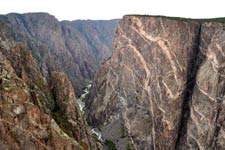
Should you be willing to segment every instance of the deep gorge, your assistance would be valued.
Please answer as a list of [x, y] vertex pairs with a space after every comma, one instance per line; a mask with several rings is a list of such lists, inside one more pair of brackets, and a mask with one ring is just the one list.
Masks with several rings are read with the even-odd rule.
[[120, 19], [100, 21], [90, 20], [58, 21], [55, 17], [46, 13], [37, 13], [17, 14], [0, 15], [0, 149], [21, 149], [25, 150], [38, 149], [98, 150], [107, 149], [130, 150], [175, 150], [198, 149], [223, 150], [225, 146], [225, 78], [225, 33], [224, 28], [225, 18], [207, 19], [193, 19], [159, 16], [135, 15], [127, 15]]

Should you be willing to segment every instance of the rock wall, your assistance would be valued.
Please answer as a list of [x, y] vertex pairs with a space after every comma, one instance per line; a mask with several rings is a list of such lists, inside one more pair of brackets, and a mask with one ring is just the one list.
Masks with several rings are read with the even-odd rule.
[[189, 116], [186, 120], [185, 124], [185, 128], [181, 135], [181, 139], [178, 145], [178, 149], [216, 149], [220, 150], [224, 149], [225, 143], [225, 134], [224, 130], [225, 124], [224, 120], [225, 118], [225, 77], [225, 43], [224, 45], [225, 38], [224, 23], [202, 23], [201, 36], [199, 48], [201, 53], [204, 58], [197, 72], [196, 79], [191, 99], [189, 103]]
[[117, 29], [114, 41], [112, 57], [105, 62], [96, 74], [90, 93], [87, 100], [88, 110], [88, 122], [92, 125], [101, 129], [103, 138], [111, 140], [115, 143], [118, 149], [125, 149], [127, 148], [147, 150], [156, 149], [221, 149], [224, 145], [224, 98], [225, 90], [224, 77], [225, 66], [224, 47], [224, 24], [213, 20], [192, 20], [175, 18], [142, 16], [125, 16], [120, 23]]

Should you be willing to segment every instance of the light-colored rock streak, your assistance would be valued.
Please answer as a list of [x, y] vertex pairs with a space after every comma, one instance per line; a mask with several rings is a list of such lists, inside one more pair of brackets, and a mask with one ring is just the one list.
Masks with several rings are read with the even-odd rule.
[[[150, 72], [148, 68], [148, 65], [141, 53], [137, 50], [135, 46], [132, 45], [131, 40], [132, 39], [127, 38], [129, 37], [123, 36], [129, 43], [127, 46], [131, 48], [136, 54], [135, 56], [138, 56], [139, 59], [142, 64], [143, 67], [146, 73], [146, 79], [148, 80], [150, 76]], [[148, 83], [143, 86], [147, 87], [148, 85], [147, 86]]]
[[144, 27], [142, 23], [138, 18], [134, 17], [133, 18], [133, 22], [135, 22], [139, 29], [137, 30], [133, 25], [131, 28], [138, 33], [139, 33], [139, 35], [145, 39], [147, 39], [149, 41], [156, 42], [160, 40], [162, 40], [162, 38], [160, 37], [152, 37], [150, 34], [146, 33], [145, 29], [144, 31]]
[[[136, 47], [131, 44], [131, 39], [128, 39], [130, 38], [123, 36], [128, 40], [129, 44], [128, 46], [131, 47], [140, 59], [141, 63], [142, 63], [146, 73], [146, 80], [144, 82], [144, 88], [147, 93], [150, 94], [150, 88], [148, 84], [149, 83], [150, 75], [150, 71], [149, 71], [147, 63], [142, 55], [136, 48]], [[156, 149], [155, 142], [155, 135], [156, 137], [155, 129], [155, 125], [153, 122], [152, 127], [152, 131], [153, 145], [154, 149]], [[152, 116], [152, 120], [154, 123], [154, 117], [155, 119], [154, 112], [153, 103], [151, 99], [150, 101], [150, 109]]]
[[[165, 45], [165, 42], [168, 43], [169, 46], [170, 47], [169, 41], [166, 40], [159, 37], [153, 37], [149, 34], [144, 31], [144, 28], [142, 23], [138, 18], [134, 17], [134, 23], [135, 21], [138, 26], [139, 30], [138, 32], [136, 28], [134, 28], [132, 29], [137, 31], [137, 33], [140, 33], [143, 38], [147, 38], [148, 40], [153, 42], [157, 42], [159, 46], [160, 46], [163, 51], [163, 52], [167, 57], [168, 59], [173, 72], [174, 78], [177, 84], [179, 83], [177, 75], [178, 73], [176, 65], [181, 69], [182, 68], [177, 58], [176, 59], [176, 55], [172, 53], [172, 52], [168, 46]], [[171, 99], [175, 99], [179, 97], [180, 93], [177, 93], [175, 96], [168, 87], [169, 86], [165, 86], [169, 95], [169, 96]]]
[[165, 82], [162, 80], [162, 82], [164, 86], [165, 87], [169, 98], [174, 99], [174, 100], [178, 98], [180, 96], [181, 92], [176, 92], [176, 94], [173, 94], [172, 92]]
[[[220, 66], [219, 64], [220, 64], [218, 60], [217, 56], [214, 51], [210, 48], [212, 44], [212, 42], [209, 47], [206, 55], [207, 57], [207, 59], [209, 59], [212, 66], [213, 71], [220, 76], [224, 78], [225, 78], [225, 75], [221, 74], [218, 72], [218, 68], [223, 67], [224, 65], [224, 64], [223, 62]], [[222, 55], [224, 58], [225, 54], [223, 52], [222, 48], [221, 47], [221, 46], [216, 43], [216, 46], [218, 50]], [[211, 40], [214, 41], [214, 38]]]
[[[125, 36], [127, 34], [125, 34], [121, 35], [128, 41], [128, 47], [130, 47], [136, 54], [140, 60], [140, 62], [141, 62], [144, 69], [146, 73], [146, 80], [144, 82], [144, 87], [145, 91], [149, 94], [150, 92], [150, 88], [148, 84], [149, 83], [150, 75], [150, 71], [149, 71], [147, 63], [141, 53], [137, 50], [135, 46], [132, 45], [131, 41], [132, 40]], [[155, 129], [155, 124], [153, 123], [152, 127], [152, 131], [153, 145], [154, 149], [156, 149], [155, 142], [155, 134], [156, 136]], [[155, 119], [154, 114], [153, 103], [151, 99], [150, 101], [150, 109], [152, 116], [152, 120], [154, 123], [154, 117]]]
[[144, 29], [143, 25], [139, 19], [135, 17], [134, 16], [134, 21], [138, 26], [139, 30], [135, 29], [137, 28], [132, 27], [132, 29], [136, 31], [138, 33], [145, 39], [145, 38], [152, 42], [156, 42], [161, 48], [163, 51], [163, 52], [167, 57], [170, 63], [172, 69], [174, 73], [174, 77], [177, 84], [178, 82], [179, 84], [177, 76], [178, 72], [176, 67], [176, 63], [178, 63], [177, 64], [180, 69], [182, 68], [179, 62], [177, 61], [176, 62], [175, 64], [175, 61], [173, 60], [179, 60], [177, 59], [175, 54], [172, 54], [172, 52], [169, 47], [165, 45], [166, 42], [169, 46], [170, 48], [170, 42], [167, 40], [160, 37], [153, 37], [149, 34], [144, 31]]
[[162, 21], [162, 18], [160, 18], [160, 24], [163, 31], [163, 33], [165, 33], [165, 29]]
[[174, 74], [174, 78], [177, 84], [179, 83], [177, 76], [178, 73], [176, 72], [178, 72], [176, 66], [176, 65], [173, 58], [172, 57], [169, 50], [167, 46], [166, 46], [164, 41], [160, 40], [161, 41], [158, 41], [159, 46], [161, 47], [164, 53], [167, 57], [169, 61], [169, 62]]
[[[174, 78], [177, 84], [179, 83], [177, 75], [178, 73], [177, 69], [176, 64], [177, 63], [180, 68], [181, 68], [181, 66], [178, 61], [175, 54], [173, 54], [165, 43], [166, 43], [170, 46], [168, 41], [159, 37], [153, 37], [149, 34], [144, 31], [144, 29], [143, 25], [139, 19], [134, 17], [134, 21], [138, 27], [139, 30], [138, 30], [132, 26], [132, 29], [135, 31], [145, 40], [147, 39], [147, 42], [152, 41], [150, 42], [155, 42], [161, 47], [162, 51], [166, 56], [167, 57], [173, 72]], [[150, 71], [149, 71], [147, 63], [141, 53], [137, 50], [135, 46], [133, 46], [130, 39], [123, 34], [124, 38], [128, 41], [128, 45], [136, 54], [140, 60], [144, 69], [145, 70], [147, 79], [144, 82], [144, 88], [149, 95], [150, 93], [150, 87], [148, 86], [150, 75]], [[179, 97], [179, 93], [178, 93], [174, 95], [173, 94], [169, 87], [167, 86], [165, 82], [163, 82], [168, 94], [171, 99], [176, 99]], [[155, 125], [153, 122], [152, 130], [152, 134], [154, 150], [156, 148], [155, 145], [155, 137], [156, 133], [155, 132]], [[154, 113], [153, 102], [154, 101], [150, 100], [150, 109], [152, 116], [152, 120], [154, 120]], [[177, 61], [177, 62], [174, 61], [174, 59]]]
[[132, 78], [134, 86], [136, 86], [135, 78], [134, 73], [134, 72], [131, 68], [124, 64], [121, 64], [125, 69], [131, 73]]
[[[209, 119], [208, 119], [199, 111], [197, 107], [195, 108], [192, 104], [191, 107], [191, 112], [194, 113], [194, 112], [201, 116], [200, 120], [198, 119], [195, 120], [201, 121], [204, 120], [208, 120], [206, 121], [210, 122]], [[198, 127], [200, 127], [199, 125]], [[193, 113], [193, 115], [194, 115], [194, 114]]]
[[[218, 68], [223, 68], [225, 65], [225, 63], [220, 64], [218, 60], [217, 56], [214, 51], [213, 52], [211, 48], [208, 48], [207, 57], [209, 59], [212, 66], [213, 71], [220, 76], [224, 78], [225, 78], [225, 75], [218, 72]], [[222, 49], [220, 45], [216, 44], [216, 46], [219, 52], [220, 52], [223, 57], [225, 57], [225, 54], [224, 54]]]
[[225, 52], [224, 54], [223, 50], [220, 45], [216, 43], [216, 46], [219, 51], [222, 55], [224, 58], [225, 56]]
[[[206, 149], [202, 146], [201, 145], [199, 141], [191, 134], [189, 134], [189, 137], [193, 139], [191, 140], [193, 140], [197, 143], [199, 150], [204, 150]], [[193, 144], [190, 144], [189, 139], [188, 141], [189, 145], [191, 145]], [[192, 149], [192, 148], [191, 147], [191, 149]]]
[[214, 102], [216, 101], [216, 99], [210, 96], [209, 93], [208, 93], [202, 89], [200, 87], [198, 83], [196, 82], [197, 87], [200, 92], [204, 95], [208, 97], [208, 98]]

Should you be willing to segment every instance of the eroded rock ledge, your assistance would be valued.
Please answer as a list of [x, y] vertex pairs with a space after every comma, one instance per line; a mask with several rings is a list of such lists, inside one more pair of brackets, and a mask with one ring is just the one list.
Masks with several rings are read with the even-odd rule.
[[88, 120], [90, 124], [101, 129], [103, 138], [112, 140], [116, 144], [118, 149], [124, 149], [129, 148], [146, 150], [157, 149], [222, 149], [225, 145], [225, 133], [224, 129], [225, 125], [224, 121], [225, 117], [225, 58], [225, 38], [224, 23], [213, 20], [185, 20], [174, 18], [143, 16], [125, 16], [118, 26], [115, 37], [112, 57], [106, 61], [96, 75], [87, 100], [88, 110]]

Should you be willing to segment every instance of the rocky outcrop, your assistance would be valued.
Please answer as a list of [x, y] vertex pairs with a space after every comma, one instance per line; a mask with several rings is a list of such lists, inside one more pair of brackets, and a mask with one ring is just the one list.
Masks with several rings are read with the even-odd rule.
[[88, 126], [81, 113], [77, 102], [76, 99], [73, 88], [70, 82], [64, 73], [53, 72], [51, 76], [51, 80], [52, 90], [54, 97], [56, 101], [56, 105], [53, 111], [53, 116], [59, 125], [69, 136], [74, 138], [77, 141], [86, 149], [97, 149], [98, 146], [99, 146], [100, 149], [100, 145], [95, 145], [97, 144], [96, 140], [92, 137], [91, 131], [87, 128]]
[[[4, 23], [0, 22], [0, 149], [9, 150], [13, 149], [17, 150], [21, 149], [26, 150], [36, 149], [40, 150], [44, 149], [55, 150], [68, 149], [81, 150], [100, 149], [101, 147], [97, 146], [97, 143], [91, 135], [87, 125], [83, 119], [79, 111], [72, 86], [67, 77], [63, 74], [54, 72], [52, 76], [52, 90], [46, 80], [42, 75], [37, 64], [33, 58], [27, 46], [22, 43], [19, 43], [13, 40], [12, 34], [19, 37], [19, 34], [11, 27]], [[63, 115], [58, 112], [63, 111]]]
[[2, 49], [0, 53], [1, 65], [1, 88], [0, 119], [0, 134], [1, 138], [0, 145], [0, 149], [22, 149], [26, 150], [35, 149], [64, 149], [62, 148], [71, 149], [83, 149], [78, 142], [74, 140], [65, 134], [64, 133], [50, 116], [42, 111], [40, 107], [41, 102], [45, 101], [45, 99], [41, 99], [38, 95], [39, 92], [34, 92], [34, 90], [29, 87], [24, 80], [17, 76], [15, 71], [9, 62], [2, 53]]
[[177, 18], [142, 16], [125, 16], [118, 26], [114, 41], [112, 57], [106, 61], [95, 76], [92, 87], [87, 99], [88, 118], [88, 122], [92, 125], [101, 129], [103, 138], [114, 142], [118, 149], [140, 149], [144, 150], [159, 149], [223, 149], [225, 142], [224, 125], [224, 105], [225, 95], [224, 64], [225, 60], [224, 53], [224, 36], [225, 38], [224, 24], [216, 21], [222, 20], [193, 20]]
[[17, 30], [24, 36], [16, 37], [13, 35], [14, 40], [25, 43], [31, 51], [34, 57], [38, 62], [39, 66], [41, 69], [42, 73], [45, 77], [49, 77], [51, 71], [56, 71], [65, 72], [71, 81], [77, 95], [79, 96], [83, 87], [92, 79], [96, 70], [103, 60], [111, 55], [111, 48], [112, 38], [117, 24], [119, 20], [101, 21], [83, 21], [79, 20], [70, 22], [71, 21], [65, 21], [59, 22], [55, 17], [50, 15], [46, 13], [38, 13], [16, 14], [12, 13], [4, 16], [0, 16], [0, 20], [7, 23], [11, 24], [12, 28]]

